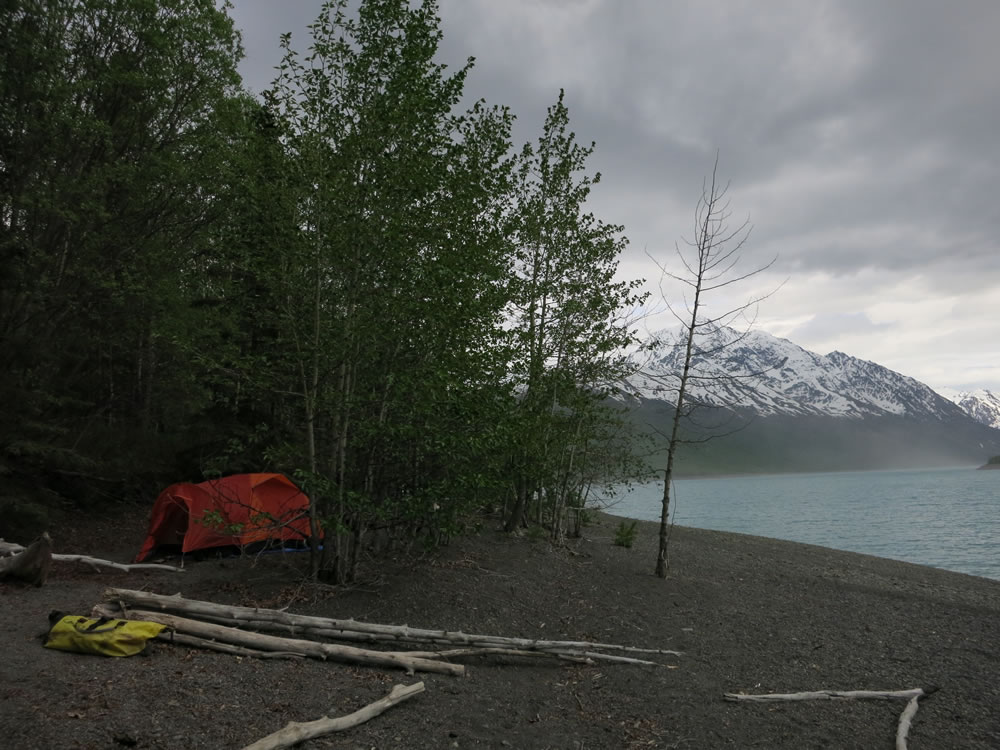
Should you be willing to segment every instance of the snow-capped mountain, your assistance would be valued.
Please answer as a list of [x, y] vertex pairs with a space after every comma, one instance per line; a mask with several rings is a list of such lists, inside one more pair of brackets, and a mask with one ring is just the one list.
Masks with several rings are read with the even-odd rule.
[[[965, 411], [924, 384], [880, 365], [838, 352], [822, 355], [807, 350], [791, 342], [758, 330], [742, 332], [729, 328], [717, 328], [697, 338], [687, 390], [689, 400], [709, 405], [751, 410], [761, 415], [829, 416], [859, 419], [875, 416], [895, 416], [944, 421], [967, 419]], [[684, 357], [684, 340], [678, 331], [665, 330], [653, 335], [654, 343], [639, 372], [628, 380], [632, 394], [639, 398], [672, 402], [676, 399], [678, 377]], [[995, 402], [998, 417], [1000, 413], [1000, 402]]]
[[971, 417], [981, 423], [1000, 430], [1000, 395], [987, 389], [981, 389], [974, 391], [957, 391], [950, 389], [942, 389], [941, 393], [959, 406]]
[[[697, 338], [686, 401], [725, 408], [701, 410], [681, 423], [683, 444], [679, 450], [678, 471], [691, 475], [798, 472], [978, 466], [1000, 452], [1000, 431], [973, 418], [960, 406], [922, 383], [880, 365], [838, 352], [821, 355], [761, 331], [742, 332], [720, 327]], [[677, 330], [656, 333], [652, 345], [636, 355], [638, 371], [626, 384], [633, 397], [627, 418], [653, 442], [653, 457], [671, 428], [685, 343]], [[650, 459], [650, 466], [661, 471], [663, 466]]]

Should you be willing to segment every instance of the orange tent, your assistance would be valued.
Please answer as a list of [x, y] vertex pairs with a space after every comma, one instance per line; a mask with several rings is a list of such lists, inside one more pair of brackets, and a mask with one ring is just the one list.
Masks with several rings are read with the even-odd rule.
[[182, 553], [208, 548], [233, 545], [240, 546], [270, 540], [303, 540], [309, 538], [308, 497], [287, 478], [280, 474], [255, 473], [229, 476], [196, 484], [179, 482], [163, 490], [153, 506], [148, 535], [136, 561], [147, 559], [159, 545], [179, 546]]

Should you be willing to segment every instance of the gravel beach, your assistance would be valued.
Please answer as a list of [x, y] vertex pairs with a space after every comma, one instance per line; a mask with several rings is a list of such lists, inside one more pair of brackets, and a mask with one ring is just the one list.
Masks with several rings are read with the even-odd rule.
[[[558, 549], [540, 540], [485, 531], [424, 555], [367, 561], [358, 585], [315, 593], [301, 583], [305, 554], [191, 562], [183, 574], [97, 572], [60, 562], [42, 589], [0, 584], [0, 745], [7, 748], [239, 749], [293, 721], [349, 713], [388, 693], [392, 686], [423, 680], [427, 691], [352, 730], [307, 742], [303, 748], [865, 748], [892, 748], [901, 701], [831, 701], [752, 705], [725, 702], [722, 694], [939, 687], [921, 704], [910, 733], [909, 750], [1000, 747], [1000, 582], [796, 543], [678, 527], [672, 530], [669, 579], [654, 578], [655, 525], [641, 523], [632, 549], [612, 545], [617, 519], [599, 514], [580, 539]], [[317, 661], [262, 661], [154, 642], [143, 656], [114, 659], [57, 652], [40, 647], [50, 610], [86, 615], [109, 585], [237, 604], [288, 608], [291, 612], [509, 636], [598, 641], [683, 651], [680, 657], [657, 657], [664, 666], [584, 665], [510, 657], [469, 657], [467, 676], [417, 675]], [[57, 550], [128, 561], [143, 539], [145, 520], [138, 514], [52, 530]]]

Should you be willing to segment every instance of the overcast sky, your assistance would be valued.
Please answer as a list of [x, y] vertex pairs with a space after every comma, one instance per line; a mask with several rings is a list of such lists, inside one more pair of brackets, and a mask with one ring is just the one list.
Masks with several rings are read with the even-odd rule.
[[[547, 109], [564, 87], [573, 127], [580, 141], [598, 143], [589, 165], [603, 175], [589, 206], [605, 222], [624, 224], [630, 245], [620, 267], [623, 277], [657, 280], [659, 272], [646, 253], [676, 269], [674, 242], [691, 235], [695, 203], [718, 150], [720, 176], [729, 181], [735, 221], [750, 217], [754, 230], [742, 258], [747, 271], [778, 256], [771, 271], [736, 289], [740, 300], [787, 282], [759, 308], [756, 327], [823, 354], [836, 350], [879, 363], [938, 388], [1000, 390], [1000, 2], [993, 0], [765, 0], [441, 0], [442, 62], [457, 66], [471, 55], [477, 60], [466, 86], [466, 97], [509, 106], [517, 116], [516, 143], [538, 136]], [[305, 25], [316, 17], [320, 0], [233, 0], [247, 55], [241, 70], [251, 91], [266, 89], [279, 57], [278, 34], [290, 30], [297, 50], [309, 47]], [[654, 313], [648, 325], [655, 328], [670, 322]], [[718, 310], [731, 301], [717, 296], [708, 300]]]

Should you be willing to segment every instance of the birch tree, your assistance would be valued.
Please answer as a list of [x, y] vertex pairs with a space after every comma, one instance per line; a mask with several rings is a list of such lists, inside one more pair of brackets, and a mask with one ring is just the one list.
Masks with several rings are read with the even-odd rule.
[[641, 282], [616, 281], [618, 258], [627, 244], [621, 226], [605, 223], [586, 210], [586, 201], [593, 186], [600, 182], [600, 173], [586, 174], [586, 162], [596, 146], [580, 146], [571, 128], [563, 90], [550, 108], [536, 146], [528, 143], [521, 152], [516, 179], [517, 202], [513, 219], [514, 267], [509, 306], [512, 348], [511, 372], [517, 396], [512, 456], [513, 497], [506, 512], [505, 528], [510, 531], [522, 523], [527, 507], [543, 493], [549, 496], [556, 517], [573, 485], [569, 478], [579, 473], [581, 453], [600, 427], [601, 402], [624, 372], [625, 360], [622, 352], [635, 338], [626, 316], [644, 298], [635, 291]]
[[[470, 479], [456, 469], [474, 464], [461, 459], [481, 441], [454, 442], [463, 436], [455, 422], [496, 398], [480, 393], [499, 377], [491, 345], [503, 306], [502, 283], [508, 265], [495, 202], [507, 193], [510, 114], [480, 103], [464, 114], [455, 114], [471, 62], [452, 73], [434, 59], [441, 36], [435, 2], [412, 4], [403, 0], [364, 0], [354, 15], [346, 1], [328, 2], [311, 28], [312, 44], [301, 60], [284, 37], [286, 53], [273, 95], [287, 127], [287, 141], [299, 178], [302, 237], [283, 272], [284, 306], [280, 321], [295, 376], [287, 389], [300, 397], [307, 483], [316, 508], [314, 538], [323, 526], [326, 536], [320, 568], [334, 581], [352, 577], [364, 535], [374, 526], [419, 524], [415, 518], [449, 520], [455, 496], [444, 487]], [[446, 458], [448, 448], [457, 448], [454, 462]]]

